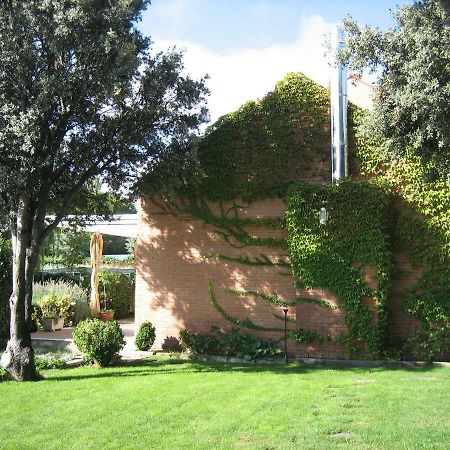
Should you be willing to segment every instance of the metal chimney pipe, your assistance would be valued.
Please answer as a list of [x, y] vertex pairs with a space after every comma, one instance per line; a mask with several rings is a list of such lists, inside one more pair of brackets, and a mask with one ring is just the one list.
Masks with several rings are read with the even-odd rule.
[[340, 179], [344, 178], [348, 176], [348, 166], [347, 155], [348, 151], [347, 134], [347, 106], [348, 102], [347, 93], [348, 68], [341, 65], [336, 61], [336, 52], [342, 49], [344, 45], [344, 34], [342, 28], [337, 27], [332, 36], [331, 56], [332, 58], [330, 72], [330, 96], [331, 118], [331, 148], [332, 170], [332, 181], [338, 183]]

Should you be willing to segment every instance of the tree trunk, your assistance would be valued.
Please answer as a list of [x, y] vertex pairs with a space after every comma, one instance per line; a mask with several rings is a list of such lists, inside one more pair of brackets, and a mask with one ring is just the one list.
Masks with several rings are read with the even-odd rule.
[[10, 330], [10, 338], [1, 359], [1, 364], [8, 372], [11, 378], [18, 381], [30, 381], [40, 379], [35, 367], [34, 351], [31, 340], [31, 327], [32, 323], [31, 316], [31, 308], [33, 276], [37, 261], [37, 254], [38, 246], [32, 244], [31, 233], [27, 223], [27, 206], [22, 203], [18, 209], [19, 214], [11, 227], [11, 231], [13, 254], [13, 268], [12, 293], [10, 299], [10, 311], [11, 315]]

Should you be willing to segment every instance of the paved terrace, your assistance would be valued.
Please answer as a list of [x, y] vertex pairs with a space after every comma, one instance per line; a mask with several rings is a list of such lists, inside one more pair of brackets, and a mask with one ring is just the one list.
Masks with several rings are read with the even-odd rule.
[[[73, 336], [74, 327], [65, 327], [64, 329], [52, 332], [39, 331], [32, 334], [33, 349], [41, 350], [56, 350], [78, 352], [78, 350], [73, 341]], [[135, 326], [134, 319], [122, 319], [118, 321], [124, 335], [126, 344], [120, 353], [123, 358], [135, 358], [141, 356], [147, 356], [150, 352], [142, 352], [136, 349], [134, 342], [135, 330]]]

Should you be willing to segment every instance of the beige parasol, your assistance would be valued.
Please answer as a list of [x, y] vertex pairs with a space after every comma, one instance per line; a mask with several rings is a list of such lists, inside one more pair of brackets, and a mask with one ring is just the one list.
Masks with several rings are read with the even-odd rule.
[[98, 287], [99, 285], [99, 271], [101, 264], [102, 257], [103, 243], [102, 235], [99, 233], [93, 233], [91, 237], [90, 244], [90, 248], [91, 266], [92, 270], [91, 275], [91, 289], [90, 304], [91, 312], [94, 317], [98, 316], [100, 312], [100, 303]]

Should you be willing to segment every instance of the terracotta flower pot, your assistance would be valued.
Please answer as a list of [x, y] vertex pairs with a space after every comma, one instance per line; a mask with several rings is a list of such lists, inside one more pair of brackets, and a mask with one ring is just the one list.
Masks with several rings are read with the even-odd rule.
[[103, 321], [108, 321], [112, 319], [113, 319], [114, 315], [114, 311], [109, 310], [109, 311], [100, 312], [99, 315], [99, 319]]

